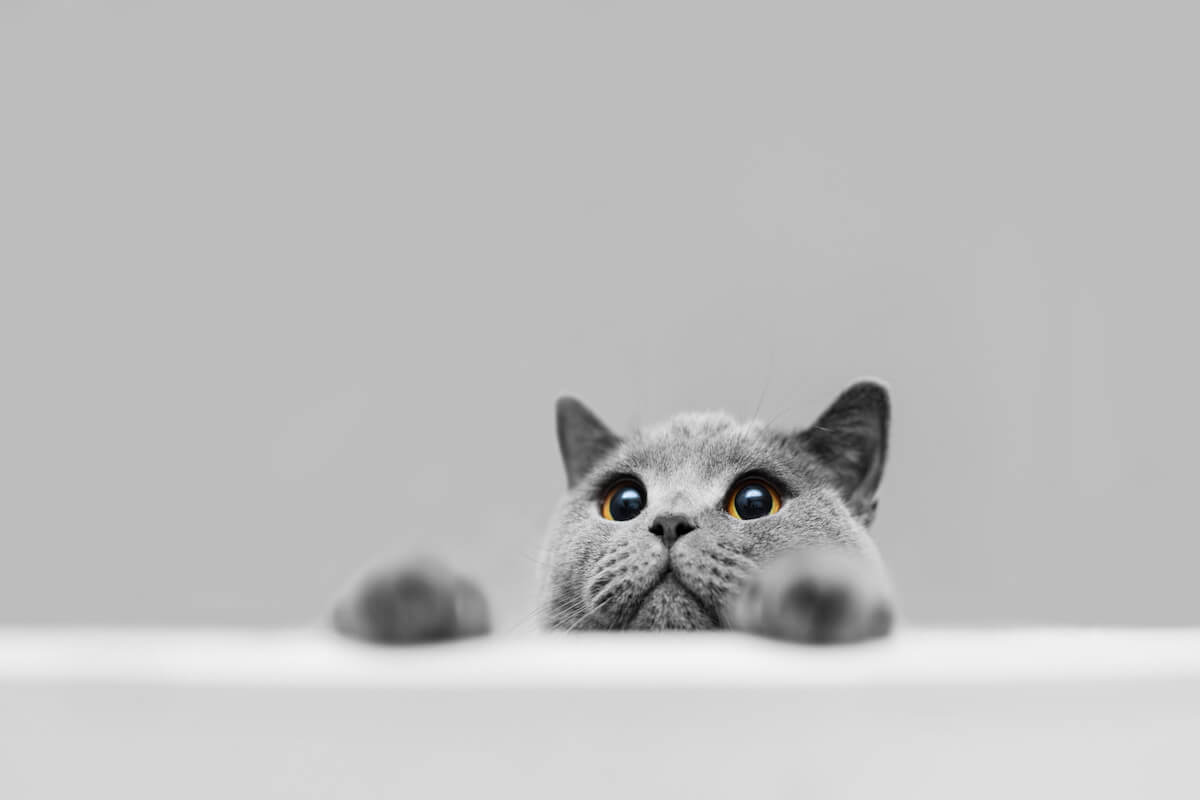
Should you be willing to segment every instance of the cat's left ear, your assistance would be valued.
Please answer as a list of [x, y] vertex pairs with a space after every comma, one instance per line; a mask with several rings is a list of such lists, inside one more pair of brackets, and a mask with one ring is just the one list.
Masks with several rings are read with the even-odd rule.
[[572, 488], [590, 472], [603, 457], [619, 444], [620, 439], [608, 429], [600, 419], [580, 401], [572, 397], [560, 397], [556, 404], [557, 435], [567, 477], [568, 488]]
[[890, 411], [889, 395], [886, 386], [875, 380], [862, 380], [847, 388], [811, 427], [799, 434], [800, 445], [829, 468], [852, 513], [868, 526], [873, 520], [877, 503], [875, 496], [880, 484], [886, 457]]

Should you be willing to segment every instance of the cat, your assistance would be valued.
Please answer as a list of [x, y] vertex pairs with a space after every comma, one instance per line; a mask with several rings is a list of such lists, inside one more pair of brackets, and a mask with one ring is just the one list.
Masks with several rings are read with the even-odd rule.
[[[622, 439], [578, 400], [565, 396], [557, 402], [557, 434], [568, 486], [550, 524], [541, 564], [542, 626], [553, 630], [694, 630], [726, 628], [802, 643], [846, 643], [882, 637], [891, 631], [895, 614], [892, 588], [878, 551], [867, 531], [874, 519], [887, 448], [890, 406], [887, 389], [877, 381], [859, 381], [844, 391], [810, 428], [797, 431], [776, 430], [760, 422], [739, 423], [724, 413], [686, 413]], [[417, 561], [379, 568], [357, 581], [334, 607], [333, 627], [345, 636], [376, 643], [413, 643], [480, 635], [489, 631], [488, 607], [480, 588], [437, 562]]]

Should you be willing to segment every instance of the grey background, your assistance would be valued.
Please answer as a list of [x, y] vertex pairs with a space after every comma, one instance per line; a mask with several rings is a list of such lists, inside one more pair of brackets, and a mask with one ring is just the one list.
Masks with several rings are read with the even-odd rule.
[[685, 409], [716, 408], [802, 426], [856, 376], [883, 376], [895, 391], [895, 438], [876, 530], [911, 617], [926, 621], [1200, 622], [1199, 543], [1190, 506], [1194, 483], [1198, 131], [1195, 19], [1158, 4], [965, 4], [151, 3], [129, 2], [0, 5], [0, 622], [284, 624], [313, 619], [349, 573], [378, 555], [419, 550], [441, 554], [485, 580], [504, 631], [533, 609], [533, 567], [545, 519], [563, 484], [551, 426], [554, 396], [574, 392], [620, 429]]

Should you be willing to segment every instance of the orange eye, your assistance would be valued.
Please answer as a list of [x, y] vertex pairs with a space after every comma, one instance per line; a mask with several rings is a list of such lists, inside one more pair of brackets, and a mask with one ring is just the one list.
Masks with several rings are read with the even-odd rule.
[[618, 483], [607, 492], [601, 506], [601, 515], [606, 519], [614, 521], [626, 521], [634, 518], [640, 514], [644, 508], [646, 503], [645, 492], [637, 485], [626, 481]]
[[731, 516], [743, 520], [755, 519], [777, 513], [781, 507], [781, 499], [779, 493], [768, 483], [760, 479], [750, 479], [738, 484], [727, 500], [726, 509]]

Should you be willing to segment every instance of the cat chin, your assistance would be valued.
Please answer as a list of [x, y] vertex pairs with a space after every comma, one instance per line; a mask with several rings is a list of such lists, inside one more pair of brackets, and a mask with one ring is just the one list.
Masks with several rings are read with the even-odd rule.
[[632, 630], [704, 630], [718, 627], [716, 619], [691, 592], [678, 582], [673, 574], [668, 573], [664, 579], [646, 594], [633, 617], [625, 627]]

